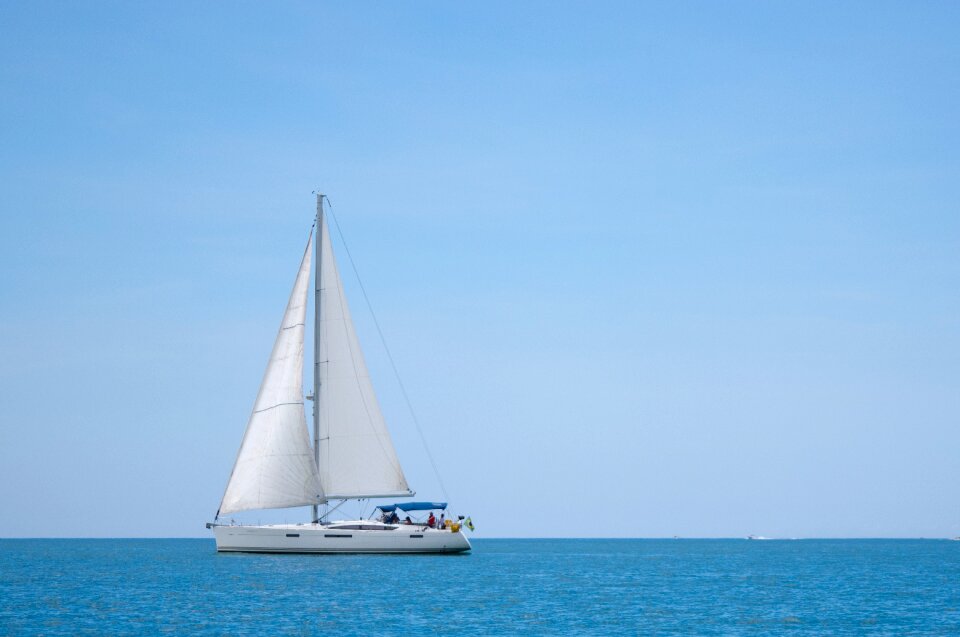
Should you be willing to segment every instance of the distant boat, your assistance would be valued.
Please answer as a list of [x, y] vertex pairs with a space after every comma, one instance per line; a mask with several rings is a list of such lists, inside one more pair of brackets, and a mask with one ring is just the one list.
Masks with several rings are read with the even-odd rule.
[[[462, 530], [460, 521], [446, 520], [445, 526], [400, 522], [398, 512], [446, 510], [447, 502], [410, 502], [378, 506], [383, 515], [377, 519], [328, 521], [327, 517], [347, 500], [414, 496], [401, 467], [372, 386], [341, 283], [323, 208], [323, 195], [317, 195], [313, 391], [306, 399], [313, 401], [313, 446], [306, 425], [303, 385], [304, 341], [313, 234], [312, 230], [228, 484], [213, 523], [206, 524], [213, 530], [218, 551], [285, 553], [455, 553], [472, 549]], [[298, 524], [240, 525], [220, 523], [220, 516], [247, 510], [274, 509], [312, 505], [312, 521]]]
[[752, 535], [749, 535], [745, 538], [748, 540], [769, 540], [772, 538], [768, 538], [763, 536]]

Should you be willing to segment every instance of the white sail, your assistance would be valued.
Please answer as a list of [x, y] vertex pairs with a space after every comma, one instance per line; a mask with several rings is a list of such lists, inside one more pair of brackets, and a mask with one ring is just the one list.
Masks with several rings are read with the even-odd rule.
[[320, 482], [326, 499], [411, 495], [378, 404], [360, 347], [337, 269], [327, 225], [324, 218], [319, 232], [321, 268], [319, 322], [319, 396], [319, 460]]
[[237, 458], [219, 510], [221, 514], [253, 509], [281, 508], [314, 504], [323, 499], [317, 469], [306, 426], [302, 391], [304, 332], [311, 260], [310, 240], [303, 258]]

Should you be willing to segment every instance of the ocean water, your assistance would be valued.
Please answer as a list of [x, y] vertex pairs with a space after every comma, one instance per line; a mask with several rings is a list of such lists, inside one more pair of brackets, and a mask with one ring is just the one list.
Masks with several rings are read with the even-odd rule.
[[713, 540], [475, 540], [473, 554], [441, 556], [256, 555], [216, 554], [212, 539], [122, 540], [0, 540], [0, 635], [144, 635], [163, 634], [240, 635], [499, 635], [503, 634], [788, 635], [960, 635], [960, 542], [937, 540], [831, 540], [771, 541]]

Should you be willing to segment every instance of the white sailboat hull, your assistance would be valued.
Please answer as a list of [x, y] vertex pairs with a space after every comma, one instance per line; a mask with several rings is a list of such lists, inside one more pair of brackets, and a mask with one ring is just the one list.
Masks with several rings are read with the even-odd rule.
[[471, 546], [462, 531], [454, 532], [444, 529], [433, 529], [416, 525], [399, 525], [393, 530], [336, 529], [337, 525], [302, 524], [298, 525], [213, 525], [218, 552], [283, 553], [459, 553], [471, 550]]

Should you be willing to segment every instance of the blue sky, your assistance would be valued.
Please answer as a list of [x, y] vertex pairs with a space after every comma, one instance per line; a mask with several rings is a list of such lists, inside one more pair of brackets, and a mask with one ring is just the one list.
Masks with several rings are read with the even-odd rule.
[[[343, 6], [330, 3], [98, 3], [91, 5], [35, 2], [0, 5], [0, 388], [0, 536], [196, 536], [217, 509], [314, 214], [311, 191], [322, 187], [334, 205], [453, 501], [488, 536], [951, 536], [960, 534], [960, 161], [960, 10], [955, 3], [390, 3]], [[411, 486], [425, 499], [441, 495], [353, 280], [345, 280], [381, 401]]]

